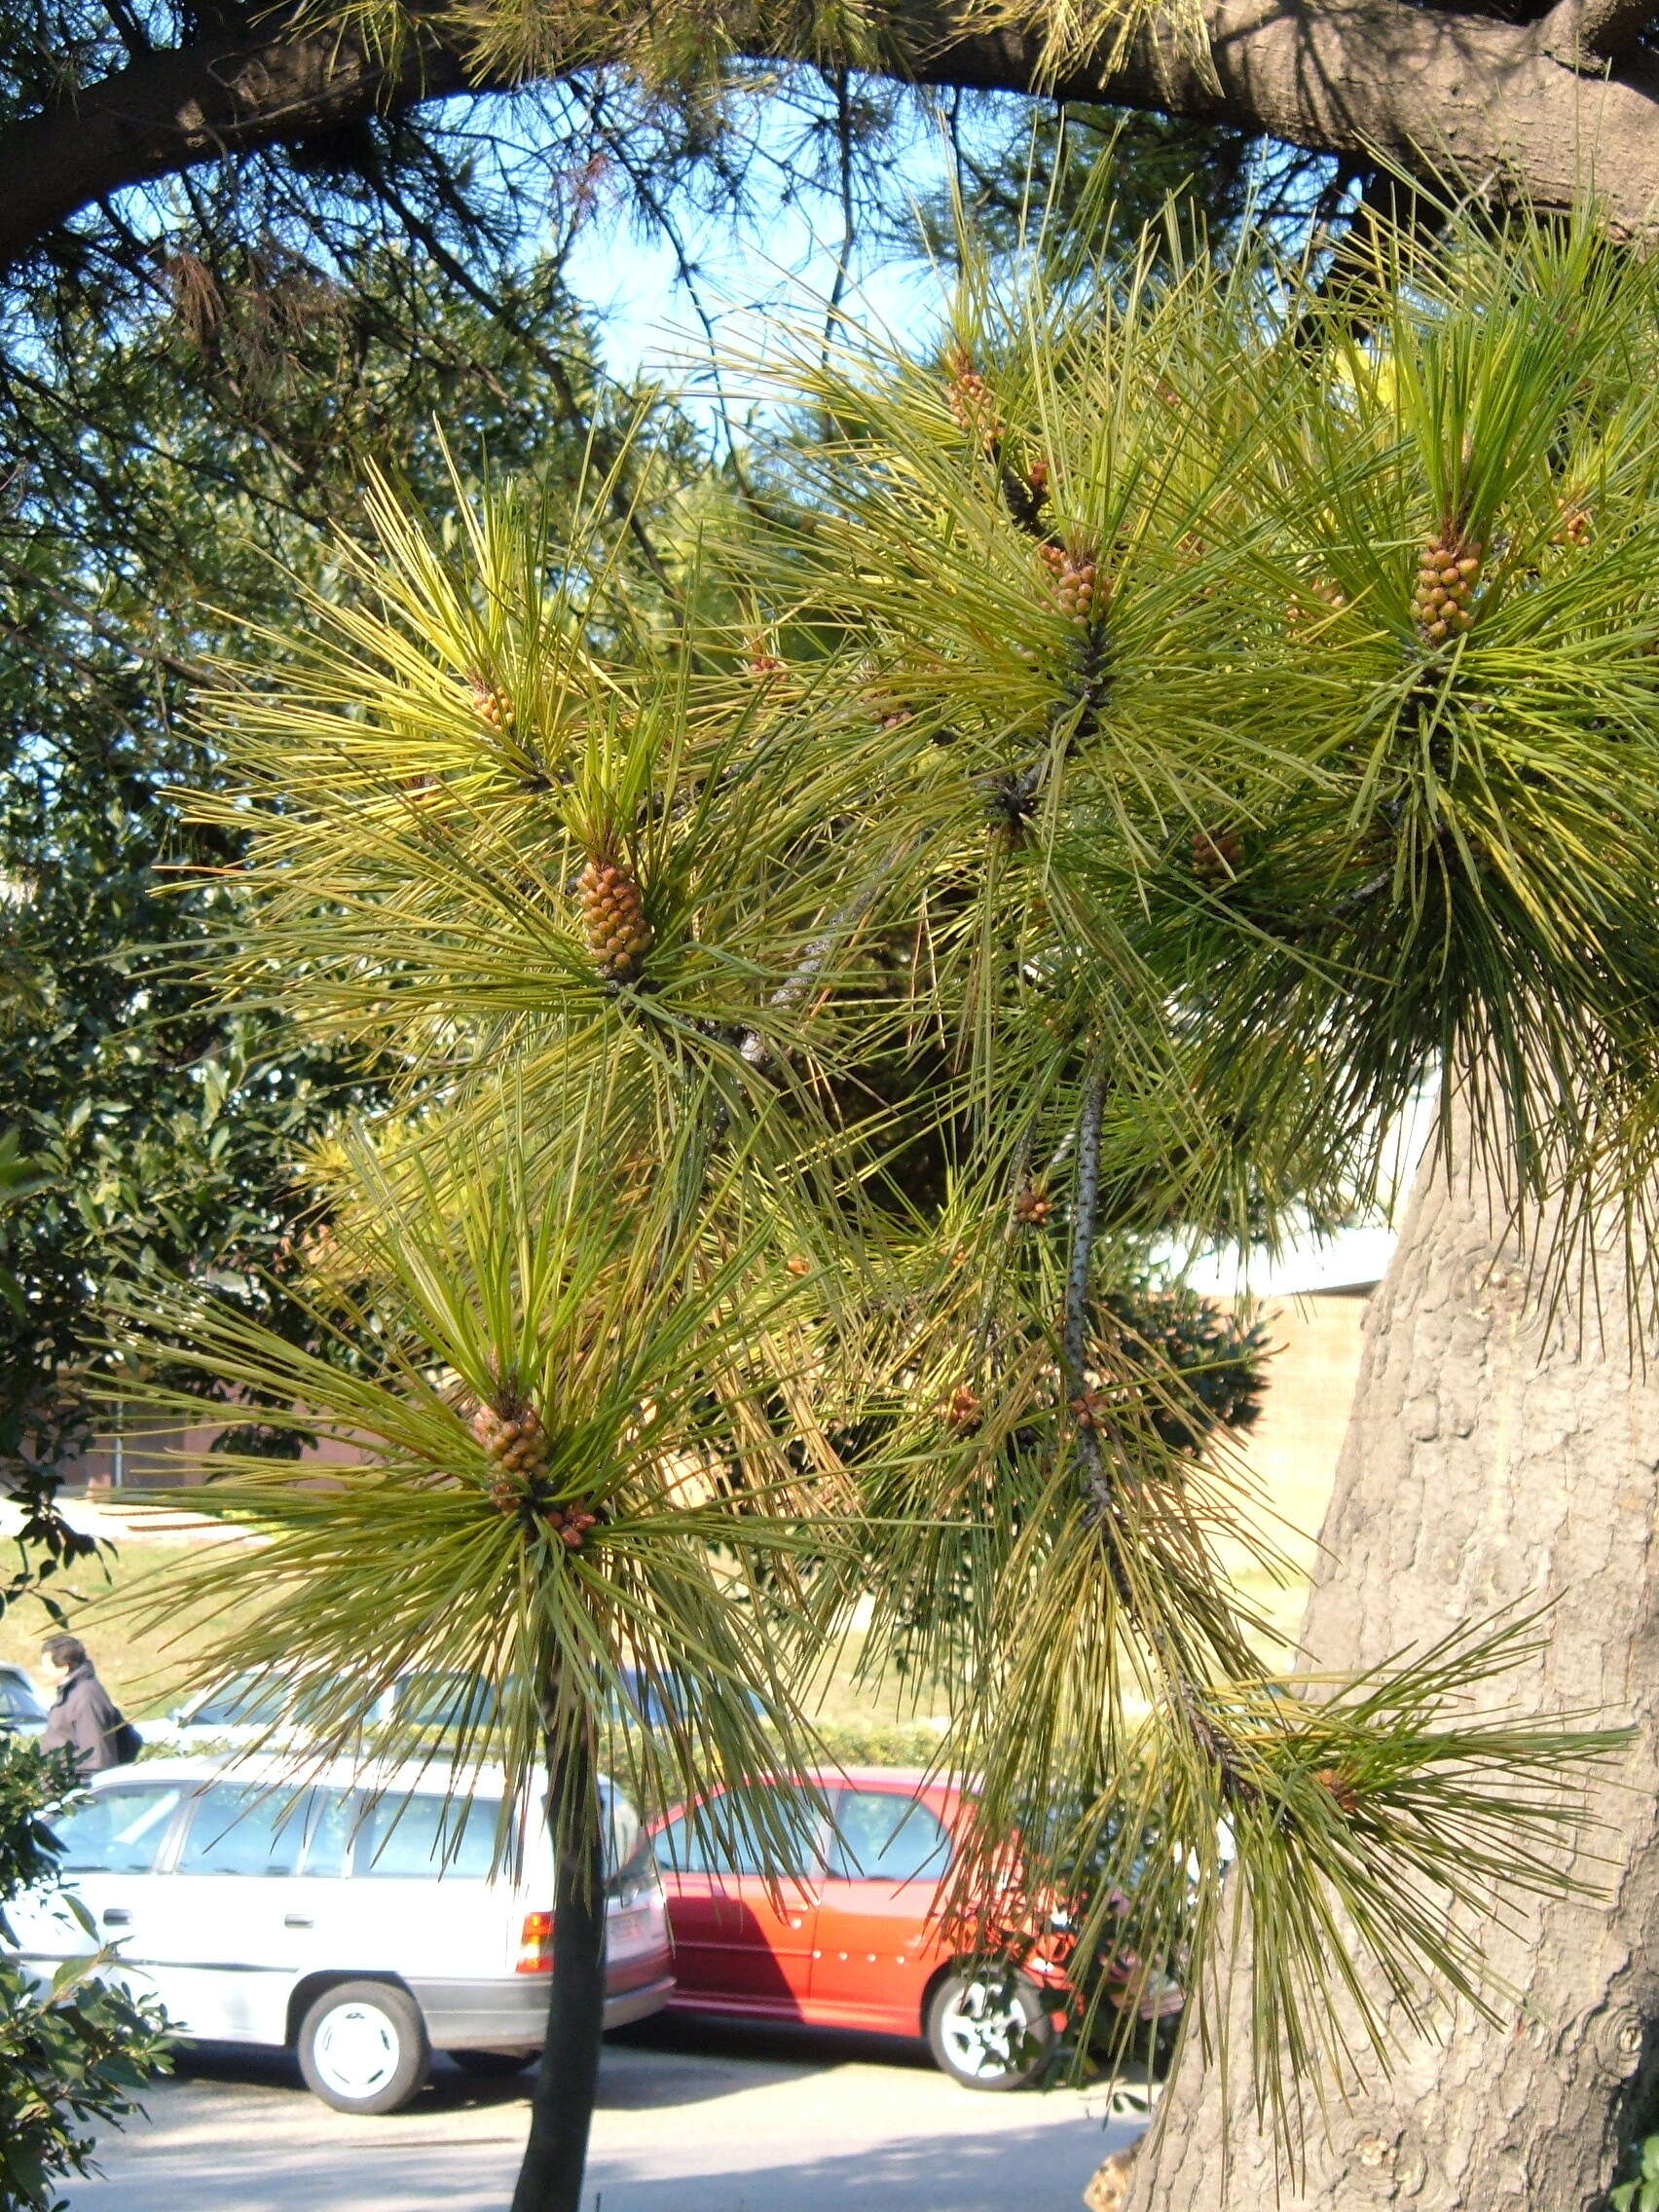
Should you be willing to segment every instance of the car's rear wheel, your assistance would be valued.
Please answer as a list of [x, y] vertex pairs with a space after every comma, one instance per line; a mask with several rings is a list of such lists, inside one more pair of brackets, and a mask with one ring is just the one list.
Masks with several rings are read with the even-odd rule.
[[535, 2054], [529, 2051], [498, 2051], [479, 2049], [459, 2049], [448, 2052], [449, 2057], [465, 2073], [477, 2079], [507, 2079], [523, 2071]]
[[929, 2004], [926, 2023], [929, 2046], [940, 2068], [967, 2087], [996, 2091], [1016, 2089], [1037, 2081], [1051, 2063], [1055, 2031], [1040, 1990], [1024, 1975], [989, 1967], [965, 1966], [952, 1971], [939, 1986]]
[[378, 2115], [399, 2110], [413, 2099], [427, 2079], [431, 2054], [420, 2009], [408, 1993], [395, 1985], [370, 1981], [350, 1981], [328, 1988], [307, 2010], [298, 2037], [298, 2059], [308, 2088], [338, 2111]]

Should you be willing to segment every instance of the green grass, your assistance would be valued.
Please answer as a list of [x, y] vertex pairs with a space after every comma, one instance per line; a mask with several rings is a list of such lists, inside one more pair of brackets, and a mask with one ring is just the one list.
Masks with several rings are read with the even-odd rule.
[[[204, 1686], [198, 1658], [213, 1639], [213, 1630], [200, 1626], [154, 1626], [143, 1620], [150, 1594], [165, 1573], [197, 1549], [181, 1543], [124, 1539], [117, 1552], [83, 1564], [47, 1586], [70, 1617], [68, 1627], [87, 1643], [100, 1677], [122, 1709], [136, 1720], [167, 1711], [193, 1689]], [[41, 1603], [26, 1599], [0, 1617], [0, 1660], [24, 1664], [43, 1687], [49, 1677], [39, 1658], [41, 1641], [56, 1629]], [[250, 1596], [237, 1615], [258, 1612], [257, 1547], [248, 1546]]]
[[[82, 1566], [53, 1588], [115, 1699], [136, 1721], [165, 1713], [206, 1682], [202, 1657], [229, 1622], [155, 1625], [146, 1618], [169, 1572], [200, 1551], [198, 1542], [161, 1541], [125, 1537], [115, 1554]], [[834, 1753], [852, 1763], [917, 1763], [939, 1733], [925, 1723], [945, 1702], [934, 1685], [893, 1680], [877, 1686], [855, 1678], [862, 1639], [854, 1635], [831, 1655], [815, 1699], [815, 1714]], [[27, 1600], [0, 1618], [0, 1659], [25, 1665], [44, 1688], [48, 1677], [39, 1660], [40, 1641], [55, 1629], [42, 1604]], [[259, 1609], [258, 1545], [247, 1545], [248, 1599], [229, 1618], [253, 1616]]]
[[[193, 1691], [206, 1686], [202, 1657], [220, 1631], [209, 1623], [155, 1624], [147, 1618], [155, 1594], [166, 1589], [166, 1575], [199, 1551], [198, 1543], [127, 1538], [115, 1554], [82, 1566], [54, 1589], [121, 1708], [138, 1721], [165, 1713]], [[830, 1751], [849, 1764], [921, 1764], [939, 1738], [931, 1718], [942, 1714], [947, 1699], [938, 1684], [892, 1677], [876, 1683], [858, 1677], [863, 1638], [853, 1633], [830, 1655], [811, 1705]], [[54, 1626], [40, 1604], [27, 1600], [0, 1618], [0, 1660], [24, 1664], [44, 1688], [48, 1678], [38, 1649]], [[1287, 1643], [1294, 1638], [1306, 1596], [1306, 1583], [1278, 1590], [1260, 1571], [1238, 1563], [1234, 1571], [1240, 1588], [1268, 1610]], [[247, 1545], [249, 1598], [230, 1617], [249, 1617], [259, 1610], [258, 1546]]]

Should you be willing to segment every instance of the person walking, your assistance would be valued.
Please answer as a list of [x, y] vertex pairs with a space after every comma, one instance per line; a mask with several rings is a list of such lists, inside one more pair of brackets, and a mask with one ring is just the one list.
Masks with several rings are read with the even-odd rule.
[[65, 1635], [50, 1639], [42, 1648], [42, 1657], [58, 1678], [57, 1692], [39, 1742], [43, 1751], [66, 1747], [74, 1751], [83, 1774], [90, 1775], [124, 1762], [121, 1736], [128, 1724], [96, 1675], [90, 1655], [79, 1639]]

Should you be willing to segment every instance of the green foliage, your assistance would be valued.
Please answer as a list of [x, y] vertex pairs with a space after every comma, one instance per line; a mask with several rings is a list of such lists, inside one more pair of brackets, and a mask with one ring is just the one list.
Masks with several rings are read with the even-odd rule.
[[[387, 1070], [399, 1111], [333, 1162], [334, 1254], [314, 1254], [309, 1310], [353, 1360], [306, 1356], [186, 1291], [125, 1305], [135, 1355], [175, 1335], [183, 1357], [366, 1452], [326, 1493], [242, 1461], [203, 1505], [261, 1528], [272, 1610], [218, 1653], [224, 1667], [293, 1653], [369, 1688], [409, 1658], [521, 1677], [508, 1764], [532, 1788], [537, 1717], [555, 1746], [599, 1730], [625, 1664], [694, 1674], [707, 1695], [647, 1757], [678, 1784], [806, 1760], [799, 1688], [857, 1616], [872, 1667], [902, 1654], [948, 1689], [947, 1765], [975, 1781], [980, 1846], [959, 1867], [961, 1912], [993, 1890], [1030, 1805], [1058, 1809], [1026, 1852], [1033, 1884], [1088, 1868], [1085, 1954], [1121, 1954], [1116, 1894], [1134, 1897], [1140, 1966], [1183, 1980], [1200, 2041], [1242, 1926], [1255, 1932], [1252, 2094], [1290, 2130], [1310, 2076], [1386, 2040], [1360, 1968], [1374, 1963], [1399, 2020], [1422, 2019], [1425, 1985], [1494, 2004], [1472, 1929], [1491, 1890], [1560, 1892], [1579, 1776], [1617, 1736], [1504, 1710], [1539, 1624], [1485, 1622], [1357, 1682], [1274, 1677], [1215, 1550], [1252, 1502], [1222, 1424], [1249, 1412], [1260, 1344], [1143, 1281], [1149, 1239], [1272, 1234], [1291, 1206], [1337, 1217], [1377, 1190], [1386, 1124], [1425, 1081], [1461, 1093], [1519, 1210], [1566, 1191], [1558, 1282], [1594, 1209], [1613, 1204], [1647, 1249], [1659, 850], [1659, 624], [1644, 549], [1659, 444], [1659, 274], [1607, 256], [1590, 227], [1458, 238], [1441, 261], [1383, 260], [1365, 348], [1268, 253], [1140, 250], [1074, 282], [1042, 258], [1018, 282], [971, 265], [940, 356], [825, 351], [816, 327], [781, 378], [825, 432], [776, 461], [790, 498], [721, 517], [689, 566], [680, 624], [633, 617], [597, 466], [570, 523], [523, 493], [486, 491], [448, 537], [379, 487], [349, 598], [313, 596], [306, 632], [213, 707], [240, 784], [201, 810], [249, 834], [242, 936], [221, 955], [228, 983]], [[1218, 1903], [1222, 1828], [1235, 1839], [1237, 1915]]]
[[[280, 1294], [303, 1234], [319, 1225], [295, 1162], [341, 1110], [373, 1095], [373, 1077], [287, 1027], [254, 999], [231, 1010], [214, 1005], [190, 968], [207, 940], [237, 931], [240, 825], [191, 821], [183, 793], [215, 783], [221, 763], [184, 713], [190, 684], [206, 680], [204, 653], [236, 651], [251, 623], [296, 624], [306, 588], [341, 596], [350, 583], [318, 532], [352, 515], [362, 469], [378, 461], [440, 512], [456, 493], [437, 427], [536, 477], [556, 502], [650, 397], [603, 390], [590, 362], [590, 340], [544, 262], [506, 277], [485, 304], [450, 295], [440, 275], [387, 249], [357, 258], [350, 289], [270, 240], [259, 250], [172, 257], [163, 297], [111, 331], [92, 297], [66, 308], [58, 338], [75, 355], [74, 375], [48, 388], [22, 382], [0, 392], [0, 429], [32, 460], [12, 481], [0, 533], [0, 609], [26, 645], [0, 668], [0, 1127], [14, 1126], [36, 1170], [0, 1227], [0, 1462], [31, 1497], [93, 1426], [105, 1285], [192, 1271], [227, 1302], [285, 1329], [304, 1325]], [[617, 477], [604, 526], [619, 539], [639, 620], [667, 620], [668, 561], [651, 536], [700, 460], [682, 424], [662, 414], [650, 460]]]
[[814, 1729], [814, 1743], [825, 1760], [849, 1767], [867, 1766], [929, 1769], [941, 1750], [940, 1729], [926, 1722], [846, 1720], [838, 1722], [819, 1722]]
[[1611, 2190], [1610, 2200], [1614, 2212], [1659, 2212], [1659, 2135], [1650, 2135], [1632, 2153], [1638, 2163], [1638, 2170], [1632, 2178]]
[[[803, 1726], [756, 1609], [728, 1602], [734, 1571], [788, 1596], [802, 1536], [784, 1503], [803, 1486], [759, 1418], [759, 1401], [799, 1381], [798, 1284], [785, 1273], [770, 1297], [748, 1296], [766, 1223], [727, 1249], [637, 1194], [637, 1167], [611, 1150], [601, 1098], [571, 1089], [550, 1140], [515, 1110], [503, 1127], [423, 1133], [386, 1159], [358, 1146], [348, 1169], [362, 1202], [337, 1229], [342, 1273], [313, 1310], [318, 1328], [357, 1356], [331, 1362], [181, 1288], [166, 1299], [159, 1330], [177, 1332], [187, 1364], [289, 1406], [272, 1417], [369, 1455], [320, 1491], [259, 1459], [224, 1453], [197, 1504], [265, 1534], [258, 1564], [263, 1611], [204, 1658], [211, 1675], [286, 1663], [309, 1684], [308, 1726], [321, 1743], [352, 1744], [364, 1701], [441, 1643], [445, 1665], [480, 1673], [498, 1687], [491, 1721], [447, 1732], [454, 1761], [487, 1748], [523, 1789], [544, 1758], [556, 1776], [627, 1695], [622, 1670], [643, 1658], [648, 1673], [696, 1679], [703, 1695], [660, 1728], [613, 1736], [635, 1795], [653, 1804], [802, 1759]], [[152, 1601], [172, 1615], [182, 1601], [209, 1615], [246, 1581], [246, 1561], [208, 1552], [180, 1570]], [[566, 1846], [579, 1849], [585, 1807], [557, 1802]], [[763, 1714], [749, 1696], [756, 1682], [772, 1693]]]
[[[61, 2181], [93, 2170], [94, 2124], [119, 2124], [143, 2112], [138, 2099], [146, 2083], [168, 2065], [165, 2021], [157, 2009], [99, 1976], [114, 1955], [105, 1949], [64, 1962], [42, 1992], [16, 1961], [0, 1958], [0, 2205], [7, 2212], [62, 2212]], [[10, 1940], [3, 1905], [24, 1889], [55, 1879], [57, 1848], [45, 1816], [79, 1795], [79, 1780], [72, 1753], [41, 1753], [33, 1745], [0, 1736], [0, 1937]]]

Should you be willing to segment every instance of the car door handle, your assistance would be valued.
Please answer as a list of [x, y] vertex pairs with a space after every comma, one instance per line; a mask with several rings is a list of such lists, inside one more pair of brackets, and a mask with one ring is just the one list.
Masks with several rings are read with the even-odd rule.
[[289, 1913], [284, 1916], [283, 1926], [290, 1929], [311, 1929], [313, 1925], [313, 1917], [300, 1913]]
[[105, 1909], [102, 1915], [102, 1920], [106, 1926], [130, 1926], [131, 1914], [127, 1908], [111, 1907]]

